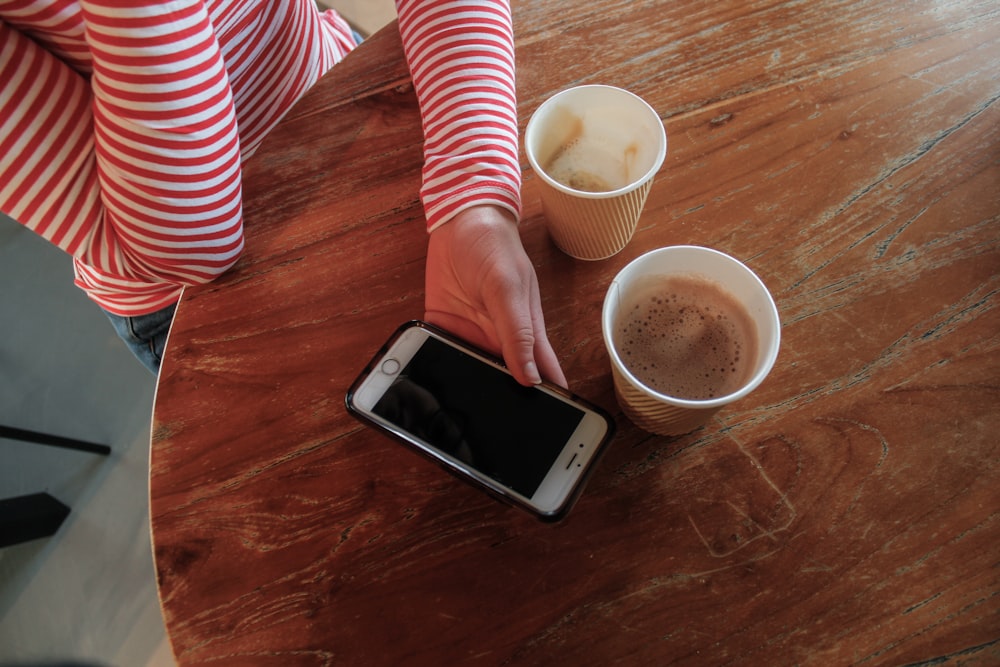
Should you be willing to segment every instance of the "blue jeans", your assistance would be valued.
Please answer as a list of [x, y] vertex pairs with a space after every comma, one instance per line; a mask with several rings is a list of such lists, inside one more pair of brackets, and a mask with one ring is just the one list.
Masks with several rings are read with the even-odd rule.
[[157, 311], [146, 315], [131, 317], [119, 316], [104, 310], [119, 336], [126, 344], [138, 360], [155, 375], [158, 373], [163, 352], [176, 307], [176, 303]]

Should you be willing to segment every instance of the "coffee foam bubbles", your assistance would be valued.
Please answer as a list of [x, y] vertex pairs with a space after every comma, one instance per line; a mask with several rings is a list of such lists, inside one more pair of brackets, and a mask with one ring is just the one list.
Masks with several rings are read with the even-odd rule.
[[615, 327], [614, 343], [624, 364], [637, 379], [655, 391], [682, 399], [703, 400], [720, 397], [738, 390], [751, 377], [755, 362], [756, 328], [750, 316], [734, 297], [715, 283], [704, 278], [689, 276], [660, 276], [647, 279], [630, 291], [634, 296], [624, 305]]

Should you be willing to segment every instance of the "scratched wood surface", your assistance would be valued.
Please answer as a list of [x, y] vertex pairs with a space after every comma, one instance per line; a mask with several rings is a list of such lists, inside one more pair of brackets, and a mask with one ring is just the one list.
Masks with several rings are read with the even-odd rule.
[[[574, 262], [553, 246], [545, 231], [534, 178], [526, 169], [522, 236], [538, 272], [551, 337], [574, 390], [615, 412], [620, 432], [568, 520], [551, 526], [496, 503], [349, 418], [343, 406], [345, 389], [387, 335], [403, 320], [421, 316], [425, 235], [418, 198], [420, 151], [418, 111], [392, 27], [366, 43], [313, 89], [245, 169], [247, 252], [237, 267], [216, 283], [185, 293], [172, 332], [156, 398], [151, 461], [152, 534], [164, 616], [179, 664], [259, 665], [693, 665], [1000, 664], [1000, 8], [994, 0], [918, 1], [521, 2], [514, 3], [521, 124], [546, 96], [575, 83], [606, 83], [634, 90], [661, 112], [670, 147], [634, 240], [620, 255], [599, 263]], [[762, 387], [694, 434], [670, 439], [639, 432], [617, 410], [598, 322], [603, 293], [618, 268], [648, 249], [682, 242], [713, 246], [745, 260], [772, 289], [783, 318], [779, 363]]]

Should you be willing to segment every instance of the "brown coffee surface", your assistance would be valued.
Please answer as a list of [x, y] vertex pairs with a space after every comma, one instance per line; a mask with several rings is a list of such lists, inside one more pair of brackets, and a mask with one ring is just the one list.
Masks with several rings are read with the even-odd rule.
[[[608, 192], [622, 186], [613, 184], [599, 172], [606, 172], [611, 161], [609, 156], [582, 142], [580, 138], [576, 137], [559, 148], [548, 163], [544, 167], [544, 171], [553, 179], [572, 189], [587, 192]], [[587, 166], [595, 161], [602, 166], [598, 170]]]
[[703, 400], [724, 396], [738, 390], [751, 376], [756, 360], [756, 327], [748, 312], [731, 294], [716, 283], [700, 277], [682, 276], [664, 276], [648, 279], [633, 291], [634, 297], [625, 303], [616, 325], [615, 344], [623, 363], [642, 383], [659, 392], [682, 399]]
[[614, 189], [608, 182], [599, 175], [580, 169], [567, 168], [561, 171], [557, 171], [550, 174], [553, 178], [568, 187], [579, 191], [590, 192], [607, 192]]

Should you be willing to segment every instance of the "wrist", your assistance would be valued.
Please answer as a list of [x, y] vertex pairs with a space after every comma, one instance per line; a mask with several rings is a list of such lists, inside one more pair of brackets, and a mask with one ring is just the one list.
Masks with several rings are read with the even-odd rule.
[[479, 198], [478, 202], [467, 203], [463, 205], [454, 207], [451, 211], [443, 214], [440, 210], [433, 216], [428, 210], [428, 232], [432, 232], [444, 226], [457, 219], [467, 220], [500, 215], [517, 225], [520, 214], [520, 202], [501, 198]]
[[438, 225], [435, 229], [451, 226], [477, 226], [484, 227], [512, 225], [518, 227], [518, 219], [514, 212], [502, 206], [490, 204], [485, 204], [468, 207], [458, 212], [448, 220]]

